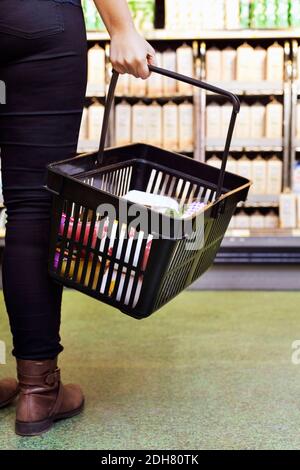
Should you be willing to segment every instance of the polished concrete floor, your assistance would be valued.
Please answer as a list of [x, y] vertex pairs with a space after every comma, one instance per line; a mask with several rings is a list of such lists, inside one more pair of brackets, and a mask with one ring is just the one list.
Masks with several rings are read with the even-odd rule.
[[[186, 292], [149, 319], [142, 321], [134, 320], [109, 307], [71, 291], [64, 294], [62, 335], [65, 348], [60, 361], [64, 381], [79, 381], [86, 393], [86, 406], [82, 415], [58, 424], [49, 432], [40, 437], [22, 438], [14, 435], [14, 408], [10, 407], [0, 412], [0, 449], [287, 449], [300, 448], [300, 366], [292, 363], [292, 342], [300, 338], [300, 293], [262, 292]], [[0, 338], [11, 348], [2, 294], [0, 298]], [[14, 362], [8, 357], [6, 366], [0, 366], [0, 376], [14, 373]]]

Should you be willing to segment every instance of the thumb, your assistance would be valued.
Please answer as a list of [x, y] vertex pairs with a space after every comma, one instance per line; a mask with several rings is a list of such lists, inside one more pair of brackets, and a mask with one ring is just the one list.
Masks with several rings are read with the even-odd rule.
[[149, 64], [153, 65], [157, 65], [156, 53], [153, 47], [148, 43], [147, 50], [147, 60]]

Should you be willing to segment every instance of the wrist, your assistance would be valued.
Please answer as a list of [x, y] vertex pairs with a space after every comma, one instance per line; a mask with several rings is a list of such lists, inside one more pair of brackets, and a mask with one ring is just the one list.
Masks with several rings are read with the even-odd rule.
[[137, 31], [133, 22], [129, 23], [131, 24], [124, 25], [124, 24], [116, 26], [111, 26], [109, 29], [109, 34], [111, 39], [116, 36], [132, 34], [133, 33], [137, 33]]

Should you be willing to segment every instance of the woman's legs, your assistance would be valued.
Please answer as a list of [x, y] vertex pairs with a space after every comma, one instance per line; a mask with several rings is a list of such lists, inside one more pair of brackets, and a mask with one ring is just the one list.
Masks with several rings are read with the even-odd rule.
[[[68, 4], [55, 5], [55, 16], [51, 17], [54, 3], [35, 0], [1, 0], [0, 7], [1, 21], [5, 22], [5, 18], [18, 10], [16, 29], [35, 31], [44, 29], [32, 23], [33, 19], [25, 16], [30, 12], [30, 2], [33, 8], [45, 8], [45, 14], [52, 22], [50, 27], [38, 37], [25, 38], [18, 32], [7, 32], [0, 28], [0, 79], [6, 83], [6, 105], [0, 105], [0, 138], [2, 169], [3, 193], [8, 216], [3, 264], [3, 288], [14, 344], [13, 354], [19, 359], [38, 360], [54, 358], [62, 350], [59, 334], [62, 288], [50, 279], [47, 270], [51, 201], [51, 194], [44, 188], [47, 163], [73, 156], [76, 151], [77, 141], [86, 86], [86, 44], [84, 24], [81, 8]], [[57, 17], [62, 28], [54, 31]], [[41, 20], [44, 28], [45, 19], [44, 15]]]

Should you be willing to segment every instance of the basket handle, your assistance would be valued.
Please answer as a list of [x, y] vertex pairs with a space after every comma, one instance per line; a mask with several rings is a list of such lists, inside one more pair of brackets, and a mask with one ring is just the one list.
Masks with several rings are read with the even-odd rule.
[[[226, 97], [231, 102], [233, 107], [223, 153], [222, 159], [222, 163], [218, 180], [216, 198], [217, 199], [221, 196], [227, 160], [237, 115], [240, 109], [240, 101], [236, 95], [228, 91], [202, 81], [190, 77], [149, 64], [148, 63], [149, 70], [152, 72], [158, 73], [165, 76], [214, 93]], [[112, 75], [106, 100], [99, 148], [97, 155], [97, 159], [99, 164], [103, 163], [104, 150], [107, 131], [109, 123], [109, 117], [112, 104], [119, 75], [117, 71], [113, 69]]]

